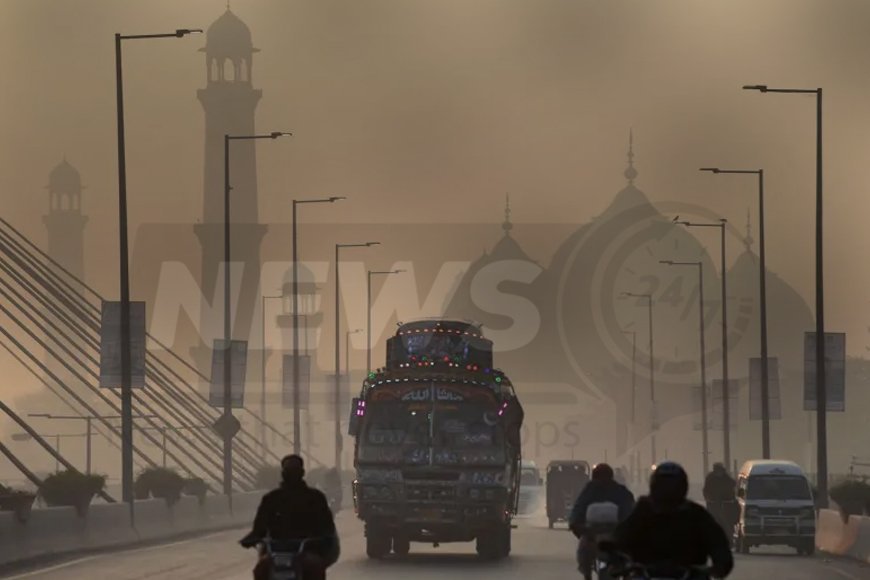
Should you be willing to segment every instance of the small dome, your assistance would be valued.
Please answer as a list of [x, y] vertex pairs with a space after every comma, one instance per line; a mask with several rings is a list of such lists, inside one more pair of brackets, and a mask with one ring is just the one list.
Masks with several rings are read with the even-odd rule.
[[65, 159], [51, 170], [49, 177], [49, 190], [53, 193], [58, 193], [76, 195], [80, 195], [82, 188], [80, 173], [70, 164]]
[[209, 26], [206, 36], [206, 45], [205, 52], [218, 57], [238, 57], [249, 56], [253, 52], [257, 52], [252, 43], [252, 36], [249, 27], [228, 8], [225, 13]]

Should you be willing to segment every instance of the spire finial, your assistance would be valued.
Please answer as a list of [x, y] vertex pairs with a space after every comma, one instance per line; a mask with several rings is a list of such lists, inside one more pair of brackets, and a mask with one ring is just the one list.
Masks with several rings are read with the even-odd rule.
[[633, 129], [630, 129], [629, 139], [628, 160], [628, 166], [623, 175], [628, 179], [629, 184], [632, 185], [635, 178], [637, 177], [638, 173], [633, 164], [634, 157], [633, 148]]
[[748, 207], [747, 211], [746, 234], [744, 240], [745, 247], [747, 252], [751, 252], [751, 248], [754, 241], [752, 237], [751, 222], [751, 213]]
[[503, 224], [502, 228], [506, 235], [510, 235], [510, 231], [512, 230], [513, 226], [510, 219], [511, 213], [509, 193], [507, 192], [505, 202], [505, 215]]

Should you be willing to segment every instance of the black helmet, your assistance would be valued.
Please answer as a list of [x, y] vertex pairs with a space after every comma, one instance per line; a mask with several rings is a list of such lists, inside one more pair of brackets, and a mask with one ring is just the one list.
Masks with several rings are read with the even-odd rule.
[[591, 475], [592, 481], [612, 481], [614, 478], [614, 471], [611, 466], [605, 463], [600, 463], [595, 465], [592, 471]]
[[688, 493], [689, 482], [686, 471], [677, 463], [666, 461], [656, 467], [650, 478], [650, 498], [654, 504], [666, 507], [675, 507], [685, 501]]

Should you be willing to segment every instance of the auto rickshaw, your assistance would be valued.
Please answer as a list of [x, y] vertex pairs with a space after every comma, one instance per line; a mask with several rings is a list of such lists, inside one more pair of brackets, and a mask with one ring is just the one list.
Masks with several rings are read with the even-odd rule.
[[555, 522], [567, 522], [576, 499], [590, 479], [591, 468], [587, 461], [562, 460], [549, 462], [547, 468], [546, 491], [546, 505], [549, 528], [553, 529]]

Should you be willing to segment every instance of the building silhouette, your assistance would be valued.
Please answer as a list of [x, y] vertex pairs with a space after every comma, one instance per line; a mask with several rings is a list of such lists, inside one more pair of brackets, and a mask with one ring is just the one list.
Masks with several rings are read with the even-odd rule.
[[47, 251], [50, 256], [73, 275], [80, 279], [84, 279], [84, 230], [88, 219], [82, 212], [81, 202], [82, 186], [80, 173], [65, 159], [53, 168], [49, 175], [48, 191], [49, 195], [49, 206], [47, 214], [42, 217], [47, 230]]
[[[207, 29], [205, 48], [206, 87], [197, 91], [197, 95], [205, 114], [205, 144], [203, 194], [203, 219], [193, 227], [201, 247], [201, 287], [206, 300], [223, 300], [224, 226], [224, 135], [251, 135], [255, 133], [255, 111], [263, 92], [252, 85], [253, 55], [259, 51], [253, 46], [251, 33], [246, 24], [228, 9]], [[231, 143], [230, 164], [231, 262], [234, 279], [241, 274], [240, 293], [231, 300], [236, 306], [233, 316], [232, 331], [234, 339], [245, 340], [251, 335], [253, 318], [260, 297], [260, 246], [268, 228], [259, 222], [255, 144], [250, 140], [236, 140]], [[208, 305], [204, 303], [200, 320], [200, 333], [205, 342], [222, 336], [223, 319], [213, 320]], [[201, 344], [194, 348], [194, 357], [200, 369], [209, 374], [212, 344]]]

